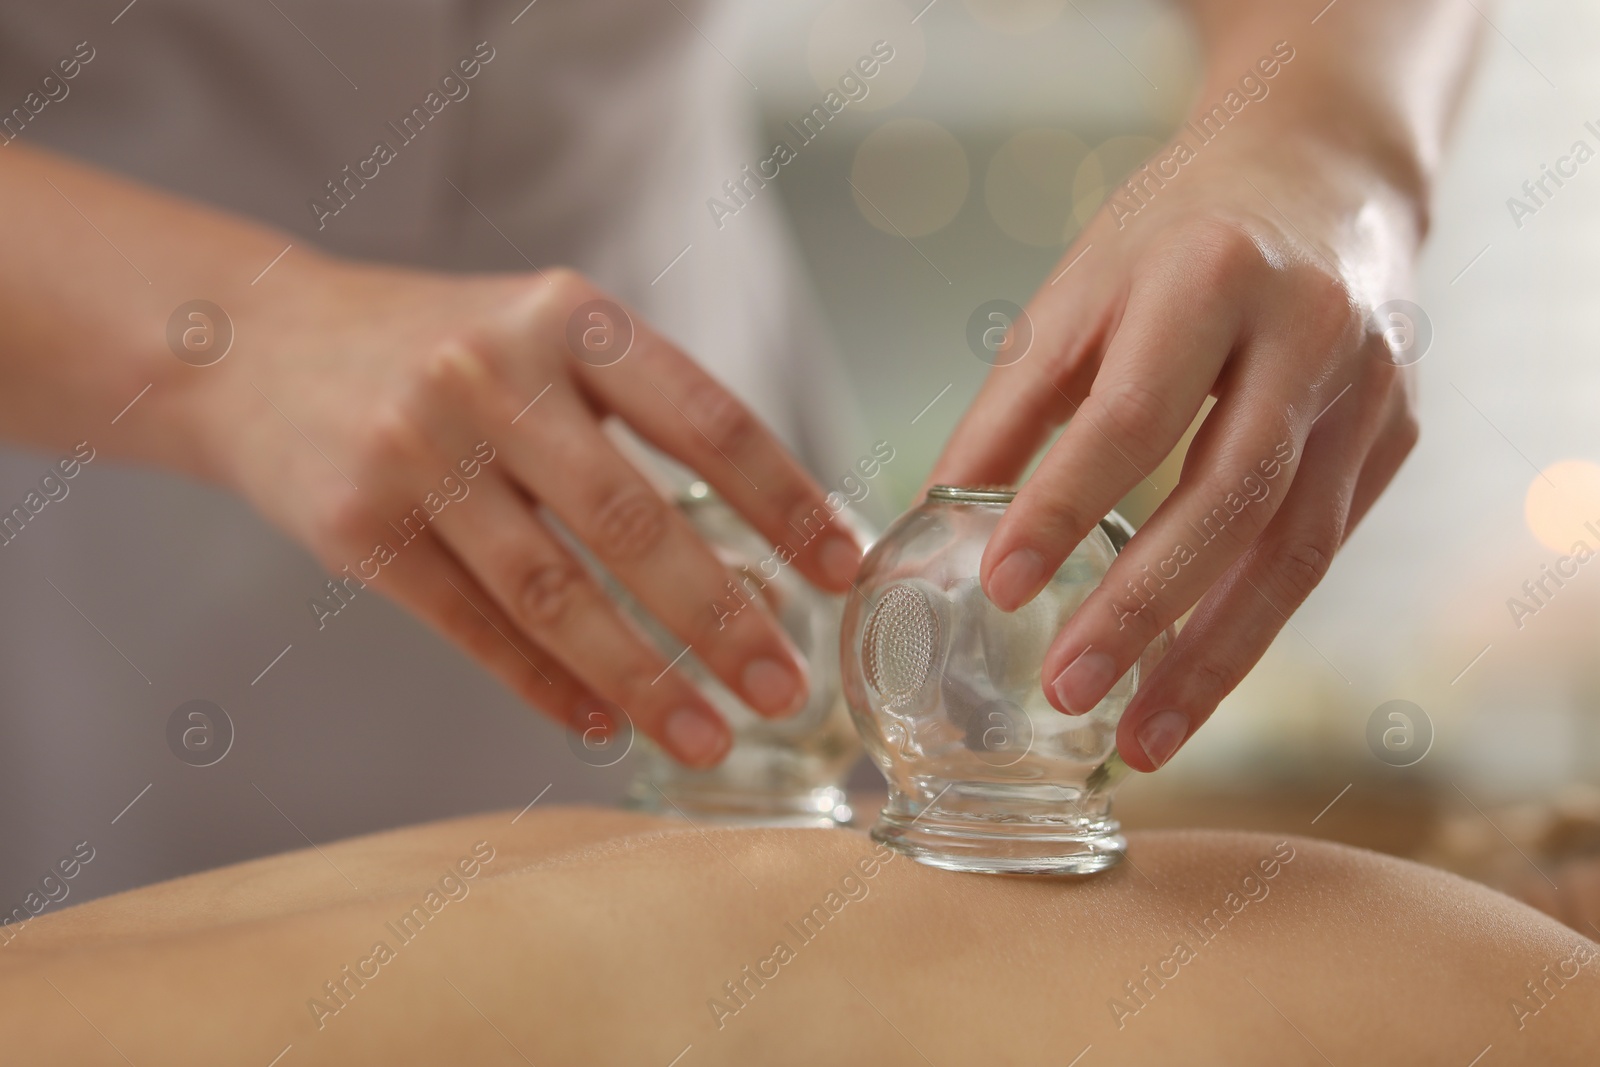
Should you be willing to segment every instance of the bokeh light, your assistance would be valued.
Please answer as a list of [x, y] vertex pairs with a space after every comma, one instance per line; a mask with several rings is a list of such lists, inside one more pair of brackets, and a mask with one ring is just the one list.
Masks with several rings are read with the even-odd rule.
[[1525, 515], [1528, 529], [1543, 546], [1554, 552], [1567, 553], [1576, 541], [1584, 539], [1593, 550], [1600, 551], [1600, 538], [1584, 526], [1591, 522], [1600, 529], [1600, 465], [1586, 460], [1568, 459], [1548, 466], [1530, 482], [1525, 499]]
[[864, 112], [880, 109], [902, 100], [911, 92], [922, 74], [926, 50], [922, 28], [912, 21], [916, 13], [894, 0], [836, 0], [819, 13], [812, 26], [807, 52], [807, 66], [820, 92], [835, 89], [842, 75], [854, 71], [859, 60], [872, 54], [873, 43], [884, 40], [893, 50], [892, 58], [879, 66], [876, 74], [867, 81], [868, 94], [850, 107]]
[[1069, 229], [1075, 230], [1074, 205], [1074, 180], [1090, 149], [1082, 140], [1065, 130], [1040, 128], [1023, 130], [1005, 142], [990, 161], [984, 181], [984, 196], [989, 213], [1001, 230], [1014, 239], [1036, 247], [1058, 247], [1066, 241]]
[[868, 222], [887, 233], [914, 237], [932, 233], [949, 224], [959, 212], [970, 186], [970, 169], [965, 152], [956, 137], [934, 122], [916, 118], [902, 118], [889, 121], [867, 136], [859, 146], [850, 172], [856, 206]]
[[1074, 220], [1080, 225], [1087, 224], [1107, 196], [1160, 147], [1160, 142], [1151, 137], [1136, 135], [1109, 137], [1084, 158], [1073, 180]]

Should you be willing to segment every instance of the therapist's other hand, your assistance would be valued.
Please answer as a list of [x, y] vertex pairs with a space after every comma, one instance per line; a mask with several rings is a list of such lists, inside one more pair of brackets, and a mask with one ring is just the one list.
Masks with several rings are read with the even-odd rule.
[[679, 350], [576, 274], [449, 277], [347, 264], [311, 257], [276, 273], [259, 309], [235, 314], [240, 351], [213, 369], [207, 438], [224, 457], [221, 476], [316, 554], [350, 597], [365, 580], [430, 621], [534, 705], [577, 730], [597, 727], [594, 697], [617, 704], [637, 727], [685, 764], [708, 767], [722, 758], [731, 742], [728, 728], [704, 697], [640, 633], [543, 517], [546, 508], [729, 688], [760, 714], [780, 717], [802, 705], [808, 684], [803, 660], [766, 610], [719, 611], [731, 572], [601, 428], [610, 416], [700, 475], [769, 540], [796, 545], [795, 567], [826, 590], [845, 591], [860, 561], [860, 548], [840, 524], [831, 524], [802, 548], [797, 532], [830, 515], [821, 489], [745, 407]]
[[1094, 524], [1173, 450], [1210, 395], [1217, 398], [1188, 451], [1178, 485], [1117, 559], [1109, 574], [1056, 638], [1044, 665], [1044, 691], [1058, 710], [1079, 714], [1093, 708], [1163, 629], [1197, 608], [1163, 662], [1143, 683], [1119, 726], [1119, 750], [1130, 767], [1147, 772], [1165, 763], [1243, 677], [1323, 575], [1348, 532], [1392, 477], [1418, 436], [1408, 383], [1373, 313], [1376, 304], [1409, 291], [1411, 260], [1422, 229], [1418, 207], [1372, 161], [1292, 130], [1251, 141], [1248, 129], [1232, 129], [1184, 165], [1134, 213], [1105, 204], [1027, 306], [1035, 340], [1021, 361], [994, 369], [935, 467], [934, 481], [965, 484], [1013, 482], [1063, 420], [1068, 426], [1021, 490], [987, 546], [980, 573], [987, 595], [1005, 611], [1029, 602]]

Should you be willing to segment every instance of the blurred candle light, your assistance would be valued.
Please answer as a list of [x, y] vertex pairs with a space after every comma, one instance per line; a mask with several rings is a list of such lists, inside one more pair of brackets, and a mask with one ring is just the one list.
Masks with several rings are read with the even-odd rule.
[[1586, 460], [1568, 459], [1549, 465], [1530, 481], [1525, 500], [1525, 516], [1528, 529], [1543, 546], [1554, 552], [1568, 553], [1576, 541], [1583, 540], [1593, 551], [1600, 551], [1600, 536], [1586, 524], [1600, 530], [1600, 465]]
[[1090, 149], [1077, 136], [1060, 129], [1036, 128], [1021, 131], [1006, 141], [991, 159], [984, 180], [984, 197], [989, 213], [1001, 230], [1017, 241], [1039, 247], [1057, 247], [1063, 244], [1073, 221], [1073, 180]]
[[1127, 176], [1148, 159], [1161, 144], [1155, 138], [1137, 135], [1122, 135], [1109, 138], [1084, 157], [1072, 180], [1073, 217], [1068, 224], [1069, 231], [1075, 231], [1079, 226], [1087, 224], [1104, 201]]
[[866, 222], [887, 233], [912, 238], [939, 231], [957, 216], [970, 188], [970, 170], [966, 154], [957, 138], [935, 122], [917, 118], [892, 119], [867, 136], [857, 150], [850, 176], [854, 201]]

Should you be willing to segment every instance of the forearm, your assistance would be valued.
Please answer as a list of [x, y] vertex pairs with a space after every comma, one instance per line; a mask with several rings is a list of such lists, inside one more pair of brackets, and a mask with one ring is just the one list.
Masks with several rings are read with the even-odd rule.
[[[1381, 176], [1416, 213], [1419, 234], [1426, 229], [1426, 200], [1442, 157], [1447, 134], [1463, 93], [1482, 23], [1472, 5], [1446, 0], [1269, 0], [1183, 0], [1197, 22], [1205, 57], [1205, 80], [1195, 103], [1194, 116], [1207, 112], [1250, 75], [1266, 85], [1269, 96], [1250, 106], [1249, 128], [1263, 139], [1299, 142], [1310, 136], [1323, 146], [1353, 156]], [[1258, 64], [1283, 41], [1294, 56], [1268, 80]]]
[[[60, 450], [86, 438], [102, 453], [172, 466], [204, 477], [219, 477], [215, 456], [201, 444], [205, 405], [198, 397], [218, 369], [191, 366], [177, 357], [167, 343], [168, 321], [181, 304], [204, 298], [224, 308], [234, 325], [253, 320], [258, 309], [301, 285], [318, 257], [300, 244], [257, 285], [252, 282], [290, 241], [284, 235], [192, 202], [179, 200], [56, 156], [13, 143], [0, 156], [0, 201], [10, 206], [6, 240], [0, 244], [0, 436], [19, 443]], [[237, 338], [236, 354], [262, 342], [259, 332]], [[136, 396], [139, 405], [110, 425]]]

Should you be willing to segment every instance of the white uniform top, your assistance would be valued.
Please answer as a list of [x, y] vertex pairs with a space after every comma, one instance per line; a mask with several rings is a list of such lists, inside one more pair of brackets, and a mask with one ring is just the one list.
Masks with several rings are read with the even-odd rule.
[[[10, 135], [284, 228], [292, 241], [354, 256], [443, 269], [529, 270], [529, 263], [572, 265], [630, 304], [736, 391], [825, 478], [845, 471], [858, 442], [839, 432], [840, 378], [811, 306], [772, 190], [717, 228], [705, 202], [756, 159], [751, 88], [706, 38], [727, 50], [739, 30], [706, 0], [384, 0], [138, 0], [124, 10], [103, 0], [54, 0], [0, 7], [0, 109], [24, 108], [7, 129]], [[321, 569], [232, 498], [161, 473], [120, 468], [97, 459], [0, 554], [0, 916], [83, 840], [96, 850], [72, 888], [74, 900], [193, 869], [397, 823], [497, 805], [522, 806], [552, 782], [548, 801], [611, 798], [625, 768], [597, 771], [576, 760], [555, 730], [427, 628], [377, 596], [364, 596], [319, 631], [305, 601], [322, 590]], [[175, 758], [165, 738], [170, 713], [191, 698], [219, 703], [234, 722], [234, 746], [218, 764], [198, 769]], [[0, 455], [0, 511], [21, 500], [57, 457], [9, 450]], [[394, 155], [330, 217], [309, 206], [348, 166], [367, 175], [379, 139]], [[42, 81], [73, 51], [93, 55], [70, 80]], [[436, 111], [405, 141], [402, 121], [433, 92]], [[471, 79], [444, 80], [463, 60], [492, 53]], [[112, 440], [115, 426], [73, 431], [91, 442]]]

